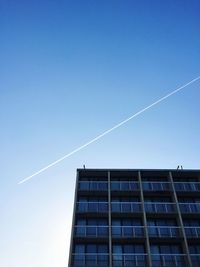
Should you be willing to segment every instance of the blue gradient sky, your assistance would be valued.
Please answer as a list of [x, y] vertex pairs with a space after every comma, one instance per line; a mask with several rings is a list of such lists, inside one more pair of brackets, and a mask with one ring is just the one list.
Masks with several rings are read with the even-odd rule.
[[154, 101], [200, 74], [200, 2], [196, 0], [141, 1], [137, 0], [90, 1], [38, 0], [30, 1], [0, 0], [0, 140], [0, 168], [1, 172], [0, 187], [0, 265], [6, 267], [66, 267], [67, 263], [76, 169], [84, 164], [88, 167], [131, 168], [175, 168], [180, 164], [187, 168], [199, 168], [200, 134], [199, 115], [200, 82], [195, 83], [161, 104], [155, 107], [89, 147], [56, 166], [39, 175], [29, 182], [19, 186], [17, 182], [69, 152]]

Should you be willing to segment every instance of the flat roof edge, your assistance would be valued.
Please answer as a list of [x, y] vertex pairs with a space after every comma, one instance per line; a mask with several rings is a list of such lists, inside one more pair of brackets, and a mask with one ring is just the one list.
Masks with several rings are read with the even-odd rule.
[[147, 169], [139, 168], [135, 169], [123, 168], [77, 168], [77, 171], [152, 171], [150, 172], [155, 171], [155, 172], [158, 171], [164, 171], [162, 172], [167, 171], [165, 172], [173, 171], [184, 172], [188, 171], [193, 172], [200, 172], [200, 169]]

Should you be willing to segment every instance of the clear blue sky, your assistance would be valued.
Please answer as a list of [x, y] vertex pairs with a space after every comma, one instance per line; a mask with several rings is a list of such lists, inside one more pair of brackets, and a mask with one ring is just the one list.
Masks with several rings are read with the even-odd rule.
[[81, 166], [100, 168], [175, 168], [180, 164], [187, 168], [199, 168], [200, 134], [199, 116], [200, 81], [196, 83], [107, 136], [84, 150], [22, 185], [16, 184], [22, 179], [67, 153], [154, 101], [200, 74], [200, 0], [188, 0], [149, 1], [139, 0], [82, 0], [78, 1], [56, 0], [0, 0], [0, 149], [0, 168], [1, 172], [0, 187], [0, 265], [4, 267], [66, 267], [67, 265], [76, 168]]

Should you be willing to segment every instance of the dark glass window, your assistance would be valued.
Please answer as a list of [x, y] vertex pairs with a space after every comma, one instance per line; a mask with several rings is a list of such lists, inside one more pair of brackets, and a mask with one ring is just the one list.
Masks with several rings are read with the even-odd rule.
[[75, 235], [78, 236], [85, 236], [86, 234], [86, 230], [85, 226], [86, 224], [86, 220], [84, 219], [79, 219], [76, 224], [75, 231]]
[[169, 197], [156, 197], [152, 198], [145, 198], [145, 202], [150, 202], [155, 203], [164, 202], [168, 203], [171, 202], [171, 198]]
[[121, 204], [122, 212], [131, 212], [131, 203], [126, 203], [128, 202], [124, 203], [122, 202]]
[[175, 184], [175, 189], [178, 191], [183, 191], [184, 189], [184, 185], [181, 183], [175, 183], [174, 186]]
[[94, 244], [88, 244], [86, 247], [86, 265], [91, 266], [95, 266], [97, 262], [97, 258], [96, 256], [97, 250], [97, 246]]
[[145, 198], [145, 208], [146, 212], [151, 212], [160, 213], [165, 212], [163, 213], [174, 212], [174, 207], [172, 203], [169, 202], [171, 202], [171, 198], [167, 197], [159, 197], [161, 198], [156, 197], [154, 198]]
[[84, 253], [85, 251], [85, 246], [83, 245], [75, 245], [75, 253]]
[[89, 219], [78, 219], [76, 223], [75, 231], [75, 235], [78, 236], [107, 236], [108, 234], [108, 223], [106, 219], [93, 219], [87, 218]]
[[147, 219], [147, 224], [150, 226], [177, 226], [176, 220], [172, 219], [149, 219], [148, 221]]
[[120, 190], [120, 182], [114, 181], [112, 182], [111, 183], [111, 190], [117, 190], [115, 191]]
[[192, 227], [196, 227], [194, 226], [199, 227], [200, 225], [200, 220], [195, 220], [197, 219], [192, 220], [194, 219], [186, 220], [187, 219], [183, 220], [184, 227], [185, 226]]
[[102, 190], [107, 190], [108, 189], [108, 185], [107, 182], [102, 182], [100, 183], [99, 184], [99, 188], [97, 189]]
[[181, 247], [178, 245], [151, 245], [150, 250], [151, 248], [151, 253], [154, 254], [179, 254], [183, 251], [181, 251]]
[[143, 182], [142, 185], [143, 190], [146, 191], [152, 190], [152, 186], [151, 183], [145, 182]]
[[130, 190], [129, 183], [130, 182], [121, 182], [121, 190]]
[[77, 210], [80, 212], [86, 212], [87, 210], [87, 199], [85, 198], [80, 198], [79, 202], [77, 204]]
[[85, 250], [85, 246], [83, 245], [75, 245], [75, 247], [74, 252], [75, 252], [73, 260], [74, 261], [74, 265], [80, 266], [80, 264], [85, 262], [85, 254], [84, 256]]
[[180, 246], [178, 245], [169, 245], [165, 244], [167, 245], [151, 245], [150, 250], [151, 248], [151, 252], [152, 264], [154, 266], [167, 266], [165, 267], [178, 266], [183, 267], [185, 263], [185, 259], [184, 256], [181, 255], [182, 251]]
[[98, 245], [98, 257], [97, 255], [98, 259], [97, 257], [98, 261], [98, 265], [101, 266], [108, 266], [108, 246], [106, 245]]
[[99, 205], [99, 212], [104, 212], [108, 211], [108, 204], [104, 202], [100, 202]]
[[184, 220], [183, 222], [185, 227], [184, 230], [185, 228], [185, 233], [187, 237], [200, 237], [200, 224], [199, 224], [200, 222], [197, 220]]
[[115, 236], [123, 236], [132, 238], [133, 237], [141, 237], [143, 234], [143, 229], [141, 226], [141, 221], [140, 219], [136, 219], [132, 218], [130, 219], [113, 219], [112, 222], [112, 235]]
[[148, 230], [149, 236], [168, 237], [175, 237], [179, 235], [179, 231], [178, 227], [176, 227], [177, 225], [175, 220], [163, 219], [155, 219], [153, 220], [148, 220], [147, 222], [148, 226]]
[[132, 211], [136, 212], [140, 211], [140, 207], [139, 203], [134, 203], [139, 201], [140, 200], [136, 197], [131, 197], [133, 198], [113, 198], [112, 201], [111, 206], [112, 212], [128, 212], [128, 213]]
[[79, 184], [79, 189], [82, 190], [89, 190], [90, 182], [88, 181], [80, 181]]
[[122, 232], [121, 231], [121, 221], [119, 220], [112, 220], [112, 227], [113, 225], [112, 230], [112, 235], [115, 236], [121, 236]]
[[98, 210], [98, 203], [96, 202], [89, 202], [88, 205], [88, 211], [91, 212], [97, 212]]
[[82, 212], [88, 212], [86, 211], [93, 212], [106, 212], [108, 211], [108, 207], [107, 198], [93, 198], [80, 197], [77, 204], [77, 211]]
[[123, 266], [123, 254], [122, 256], [123, 252], [122, 247], [121, 245], [113, 245], [113, 266]]
[[94, 182], [90, 182], [90, 190], [92, 191], [93, 190], [97, 190], [98, 189], [98, 185], [99, 183], [95, 181]]
[[120, 245], [114, 244], [113, 247], [113, 266], [145, 266], [145, 258], [143, 254], [144, 254], [144, 246], [142, 245], [131, 245], [133, 244]]
[[200, 245], [191, 245], [190, 244], [189, 249], [190, 254], [200, 254]]
[[108, 246], [103, 244], [86, 244], [88, 245], [80, 244], [76, 244], [74, 250], [74, 259], [73, 257], [74, 266], [92, 266], [90, 267], [99, 266], [108, 266]]
[[122, 228], [123, 230], [123, 235], [127, 237], [132, 237], [133, 235], [133, 227], [130, 226], [126, 226]]
[[130, 190], [138, 190], [139, 188], [139, 184], [135, 182], [130, 182]]
[[113, 253], [115, 254], [119, 253], [117, 254], [131, 254], [129, 253], [137, 254], [141, 254], [139, 253], [143, 254], [144, 252], [144, 246], [139, 244], [135, 245], [134, 243], [134, 245], [130, 244], [122, 245], [115, 245], [114, 243], [113, 248]]
[[108, 186], [107, 181], [99, 181], [94, 179], [92, 180], [84, 180], [79, 182], [79, 190], [85, 190], [89, 191], [87, 190], [93, 191], [102, 190], [104, 191], [108, 189]]

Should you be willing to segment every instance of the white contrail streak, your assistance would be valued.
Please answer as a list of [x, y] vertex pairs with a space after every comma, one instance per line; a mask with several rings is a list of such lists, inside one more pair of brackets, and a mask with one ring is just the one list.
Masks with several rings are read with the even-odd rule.
[[50, 164], [31, 175], [20, 181], [18, 184], [21, 184], [31, 179], [35, 176], [43, 172], [53, 166], [57, 164], [67, 158], [71, 156], [81, 150], [100, 139], [104, 136], [116, 129], [120, 127], [126, 123], [144, 112], [163, 101], [173, 95], [180, 91], [189, 85], [200, 79], [200, 76], [199, 76], [194, 79], [176, 89], [170, 93], [159, 99], [141, 110], [124, 120], [113, 127], [107, 130], [93, 139], [83, 145], [79, 147]]

